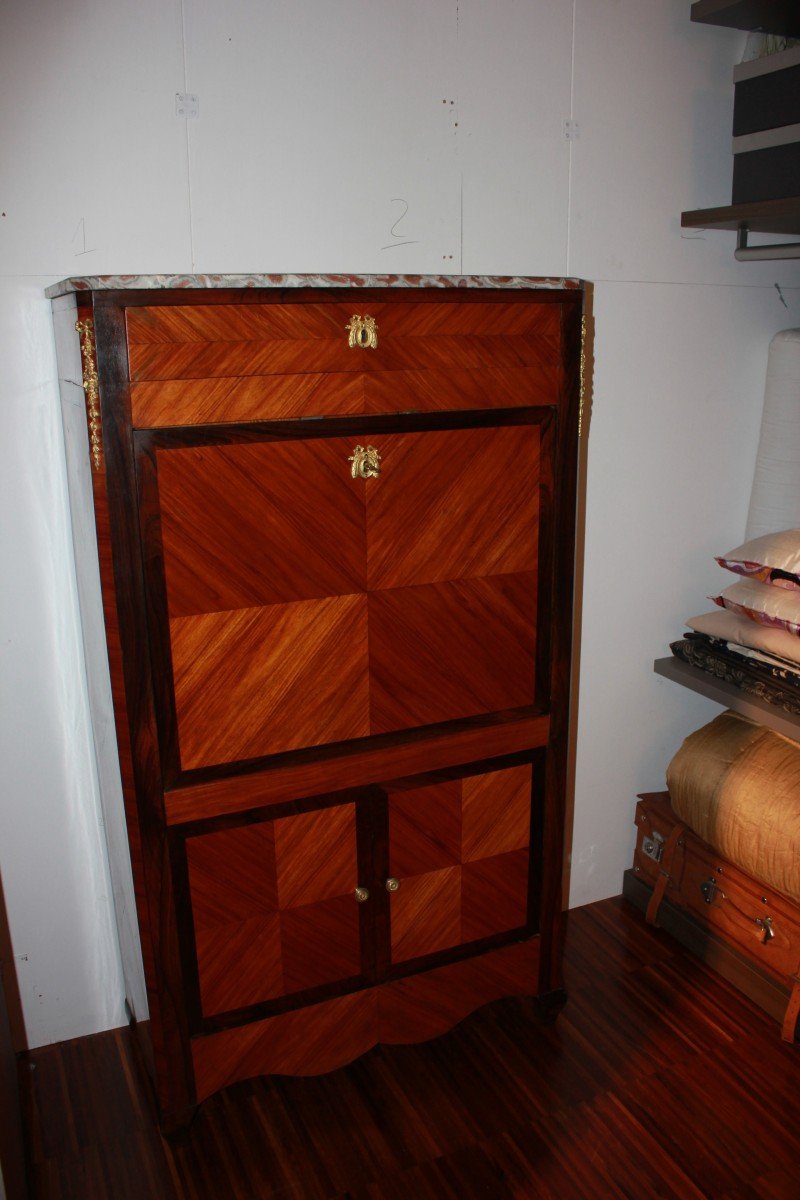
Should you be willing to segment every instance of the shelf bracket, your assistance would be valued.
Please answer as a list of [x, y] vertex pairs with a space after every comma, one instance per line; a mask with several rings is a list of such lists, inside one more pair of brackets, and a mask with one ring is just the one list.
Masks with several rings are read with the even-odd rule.
[[800, 241], [752, 247], [747, 244], [749, 231], [747, 224], [743, 223], [737, 229], [737, 245], [734, 256], [737, 261], [754, 261], [788, 259], [800, 258]]

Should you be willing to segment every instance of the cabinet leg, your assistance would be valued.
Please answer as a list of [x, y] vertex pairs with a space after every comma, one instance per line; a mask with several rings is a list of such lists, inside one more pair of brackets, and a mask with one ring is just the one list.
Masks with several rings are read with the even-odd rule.
[[534, 1003], [537, 1014], [542, 1022], [546, 1024], [553, 1024], [567, 1001], [567, 992], [561, 988], [541, 995], [534, 998]]
[[160, 1129], [162, 1134], [171, 1141], [179, 1139], [186, 1134], [197, 1110], [198, 1105], [191, 1105], [183, 1108], [162, 1112], [160, 1118]]
[[782, 1039], [787, 1042], [793, 1043], [796, 1038], [798, 1026], [800, 1019], [800, 977], [794, 977], [792, 990], [782, 1024]]

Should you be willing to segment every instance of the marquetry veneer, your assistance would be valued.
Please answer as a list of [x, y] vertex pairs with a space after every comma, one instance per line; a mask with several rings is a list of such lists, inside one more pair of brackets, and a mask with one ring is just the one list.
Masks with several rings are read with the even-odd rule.
[[[166, 1127], [185, 1122], [198, 1101], [229, 1082], [260, 1072], [316, 1073], [346, 1062], [379, 1042], [407, 1042], [434, 1036], [493, 998], [522, 992], [554, 1006], [561, 1001], [559, 918], [568, 719], [582, 291], [573, 281], [435, 280], [385, 279], [382, 287], [287, 287], [265, 277], [264, 286], [160, 288], [77, 280], [73, 315], [82, 318], [90, 433], [81, 467], [91, 475], [119, 755], [151, 1020], [157, 1090]], [[361, 315], [372, 317], [378, 338], [355, 335]], [[361, 471], [358, 446], [378, 452]]]

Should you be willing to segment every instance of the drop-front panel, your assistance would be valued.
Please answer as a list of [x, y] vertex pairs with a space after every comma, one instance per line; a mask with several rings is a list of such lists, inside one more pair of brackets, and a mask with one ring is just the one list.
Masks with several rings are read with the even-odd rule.
[[[541, 429], [539, 423], [390, 432], [367, 428], [346, 438], [299, 436], [283, 439], [160, 448], [152, 435], [137, 440], [153, 448], [142, 456], [143, 489], [157, 497], [157, 514], [148, 516], [144, 542], [163, 562], [163, 581], [154, 574], [151, 584], [169, 630], [169, 654], [160, 674], [173, 682], [164, 703], [174, 709], [180, 769], [188, 770], [532, 705], [535, 701]], [[358, 441], [374, 442], [380, 456], [380, 475], [353, 479], [350, 461]]]
[[490, 999], [521, 992], [555, 1004], [562, 999], [559, 932], [572, 594], [582, 289], [573, 283], [438, 280], [435, 288], [389, 278], [381, 288], [127, 289], [98, 284], [79, 296], [79, 317], [94, 322], [102, 447], [92, 446], [93, 484], [122, 771], [149, 997], [158, 1095], [166, 1128], [180, 1123], [214, 1089], [261, 1071], [316, 1073], [348, 1061], [378, 1042], [405, 1042], [435, 1036]]

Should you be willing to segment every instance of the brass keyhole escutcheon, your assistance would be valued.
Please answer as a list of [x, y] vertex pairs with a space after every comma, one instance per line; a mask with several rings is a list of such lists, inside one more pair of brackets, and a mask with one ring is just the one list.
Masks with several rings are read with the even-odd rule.
[[391, 893], [398, 891], [400, 884], [398, 879], [389, 876], [385, 882], [385, 886], [387, 891]]
[[376, 320], [370, 316], [353, 315], [350, 321], [345, 327], [349, 334], [349, 348], [376, 349], [378, 342]]
[[366, 479], [379, 476], [381, 469], [381, 461], [379, 453], [376, 448], [370, 445], [365, 446], [357, 445], [348, 460], [352, 464], [351, 473], [353, 479], [362, 478]]
[[365, 903], [369, 898], [370, 894], [369, 889], [359, 886], [354, 889], [354, 896], [357, 903]]

